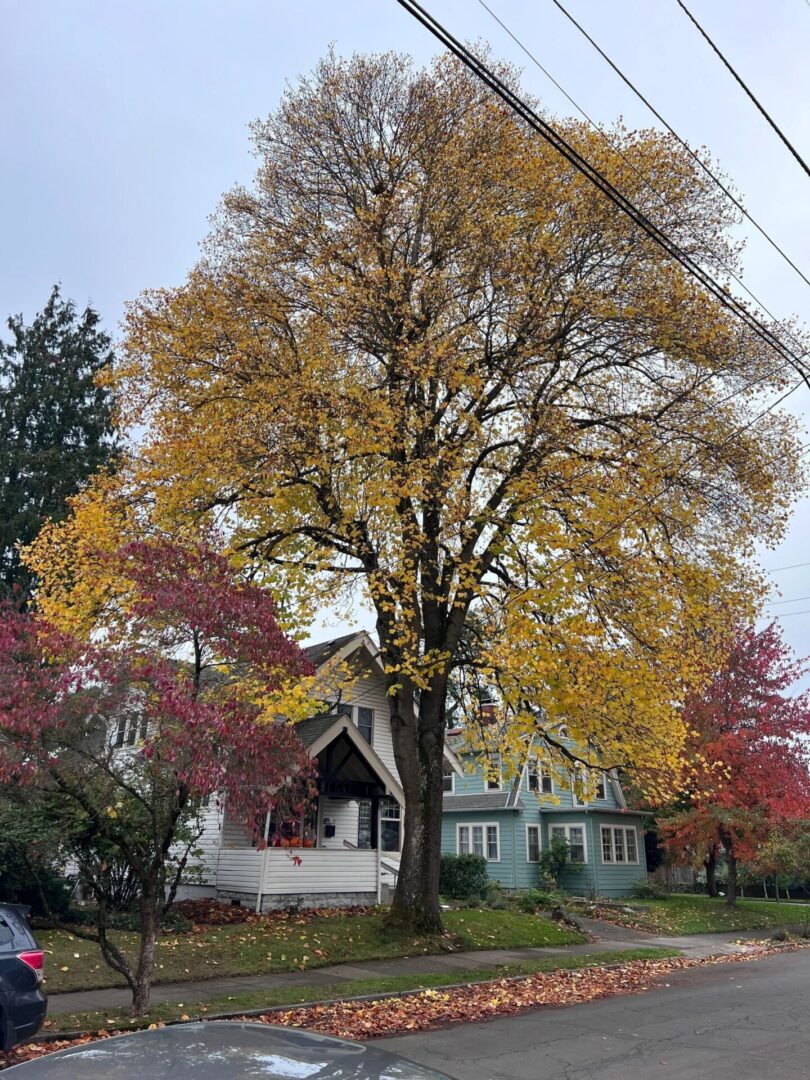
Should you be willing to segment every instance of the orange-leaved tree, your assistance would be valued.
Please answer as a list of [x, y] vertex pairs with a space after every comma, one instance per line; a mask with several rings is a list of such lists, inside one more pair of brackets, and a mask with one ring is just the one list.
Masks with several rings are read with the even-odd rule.
[[[662, 790], [674, 774], [685, 733], [676, 705], [705, 670], [717, 626], [730, 612], [748, 616], [758, 588], [746, 561], [754, 537], [777, 538], [799, 478], [794, 427], [783, 414], [752, 422], [768, 397], [786, 391], [794, 374], [755, 333], [738, 321], [451, 59], [417, 71], [405, 57], [389, 54], [342, 61], [331, 55], [284, 97], [276, 113], [253, 128], [259, 166], [255, 184], [226, 196], [202, 259], [181, 287], [147, 293], [130, 308], [116, 391], [126, 421], [144, 430], [134, 478], [161, 522], [181, 524], [219, 512], [232, 546], [291, 601], [349, 609], [358, 597], [372, 605], [387, 682], [396, 761], [407, 801], [404, 849], [392, 916], [413, 926], [437, 929], [442, 761], [448, 682], [461, 663], [498, 684], [505, 757], [514, 757], [539, 719], [563, 721], [583, 757], [643, 770], [646, 784]], [[699, 261], [719, 273], [738, 256], [727, 234], [731, 213], [688, 154], [657, 132], [614, 131], [611, 145], [578, 123], [566, 122], [565, 135]], [[549, 754], [564, 752], [544, 726]]]

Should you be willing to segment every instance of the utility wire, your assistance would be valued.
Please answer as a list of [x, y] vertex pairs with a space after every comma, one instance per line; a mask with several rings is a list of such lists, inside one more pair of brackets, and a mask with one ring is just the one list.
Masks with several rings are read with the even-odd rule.
[[781, 605], [804, 601], [810, 600], [810, 596], [804, 596], [800, 597], [768, 602], [766, 606], [772, 606]]
[[[670, 133], [723, 192], [736, 207], [809, 287], [810, 279], [750, 213], [721, 179], [675, 130], [629, 78], [605, 52], [559, 0], [552, 1], [595, 49], [636, 96]], [[810, 7], [810, 0], [806, 1]]]
[[[662, 204], [674, 214], [679, 223], [687, 228], [699, 243], [702, 239], [696, 228], [692, 225], [623, 151], [620, 144], [610, 138], [602, 127], [573, 98], [528, 48], [502, 20], [484, 0], [478, 0], [479, 3], [518, 46], [529, 59], [533, 62], [584, 118], [601, 138], [618, 154]], [[781, 324], [765, 304], [745, 283], [728, 263], [716, 253], [712, 252], [713, 257], [748, 295], [799, 348], [803, 349], [802, 345], [793, 335], [790, 329]], [[810, 280], [805, 278], [809, 286]]]
[[[713, 450], [722, 449], [798, 390], [804, 383], [810, 385], [806, 370], [797, 357], [738, 301], [734, 298], [659, 229], [551, 126], [526, 104], [491, 70], [437, 21], [417, 0], [396, 0], [523, 120], [592, 183], [725, 306], [734, 312], [751, 329], [799, 371], [801, 379], [762, 411], [734, 430]], [[634, 510], [590, 542], [597, 543], [614, 533], [644, 509], [677, 485], [678, 480], [672, 480], [655, 495], [645, 500]], [[537, 588], [575, 559], [569, 556], [532, 587]], [[511, 598], [511, 602], [532, 589], [524, 589]], [[700, 449], [689, 457], [700, 458]]]
[[676, 0], [677, 3], [740, 86], [782, 141], [806, 173], [810, 177], [810, 168], [803, 158], [734, 68], [687, 7], [681, 0]]
[[[781, 567], [768, 570], [765, 571], [768, 573], [777, 573], [807, 566], [810, 566], [810, 561]], [[810, 5], [810, 0], [807, 0], [809, 7]]]
[[794, 612], [773, 614], [757, 616], [758, 619], [779, 619], [796, 615], [810, 614], [810, 609], [803, 609], [803, 610]]
[[516, 113], [519, 117], [604, 194], [660, 247], [676, 261], [716, 299], [733, 313], [767, 344], [792, 364], [810, 386], [808, 375], [799, 358], [741, 302], [726, 290], [709, 274], [648, 218], [601, 173], [593, 166], [557, 131], [524, 102], [493, 72], [448, 31], [415, 0], [396, 0], [399, 4], [415, 17], [450, 51]]

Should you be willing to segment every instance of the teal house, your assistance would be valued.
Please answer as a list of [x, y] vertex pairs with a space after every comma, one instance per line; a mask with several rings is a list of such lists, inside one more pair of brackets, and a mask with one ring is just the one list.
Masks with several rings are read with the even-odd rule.
[[466, 765], [462, 776], [447, 769], [444, 778], [442, 833], [442, 853], [479, 854], [486, 858], [489, 876], [511, 891], [538, 886], [540, 856], [556, 836], [569, 843], [569, 862], [558, 883], [571, 894], [619, 897], [630, 895], [636, 882], [647, 876], [643, 829], [648, 814], [628, 808], [619, 780], [613, 773], [592, 772], [587, 784], [587, 798], [582, 785], [544, 765], [542, 758], [530, 753], [520, 776], [508, 779], [483, 770], [472, 755], [464, 753], [463, 742], [457, 733], [449, 733], [448, 742]]

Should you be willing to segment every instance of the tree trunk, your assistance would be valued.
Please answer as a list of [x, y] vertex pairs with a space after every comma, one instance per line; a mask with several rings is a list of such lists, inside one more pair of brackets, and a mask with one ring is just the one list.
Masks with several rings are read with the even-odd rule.
[[440, 933], [442, 928], [439, 900], [439, 884], [441, 851], [442, 785], [446, 679], [438, 676], [422, 694], [418, 718], [414, 705], [414, 687], [408, 678], [393, 676], [399, 688], [390, 698], [391, 723], [395, 757], [405, 797], [401, 864], [390, 914], [390, 922], [420, 933]]
[[727, 883], [726, 902], [727, 906], [731, 907], [735, 905], [737, 898], [738, 886], [737, 861], [731, 837], [725, 837], [723, 841], [726, 856], [727, 868]]
[[135, 983], [131, 1008], [131, 1016], [136, 1017], [141, 1016], [149, 1009], [151, 984], [155, 961], [156, 941], [158, 926], [158, 897], [155, 890], [142, 892], [140, 903], [140, 935], [138, 964], [135, 976]]
[[716, 871], [717, 859], [716, 852], [713, 847], [704, 860], [704, 864], [706, 869], [706, 884], [708, 897], [718, 897], [718, 891], [716, 881]]

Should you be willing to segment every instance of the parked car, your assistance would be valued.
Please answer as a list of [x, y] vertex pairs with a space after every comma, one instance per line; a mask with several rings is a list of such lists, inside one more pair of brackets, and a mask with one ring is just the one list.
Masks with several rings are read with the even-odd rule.
[[361, 1044], [290, 1028], [255, 1023], [205, 1022], [181, 1024], [99, 1040], [56, 1052], [12, 1067], [3, 1075], [12, 1080], [121, 1080], [143, 1077], [153, 1080], [224, 1080], [293, 1080], [317, 1076], [318, 1080], [452, 1080], [449, 1077], [368, 1044]]
[[26, 919], [28, 909], [20, 905], [0, 904], [0, 1050], [7, 1050], [18, 1043], [29, 1039], [38, 1032], [46, 1016], [47, 999], [42, 986], [44, 962], [44, 954], [35, 941]]

